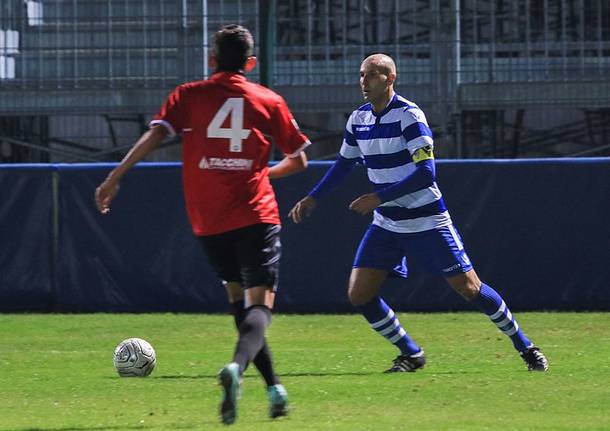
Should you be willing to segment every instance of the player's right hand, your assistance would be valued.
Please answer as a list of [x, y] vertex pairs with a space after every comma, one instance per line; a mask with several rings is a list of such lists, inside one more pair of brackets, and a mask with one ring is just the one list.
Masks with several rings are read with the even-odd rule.
[[300, 223], [305, 217], [309, 217], [316, 207], [316, 201], [312, 196], [307, 196], [295, 204], [295, 205], [290, 211], [288, 215], [294, 223]]
[[97, 208], [101, 214], [108, 214], [110, 211], [110, 205], [112, 201], [118, 192], [119, 188], [119, 184], [117, 182], [111, 181], [107, 179], [102, 183], [97, 188], [95, 192], [95, 201]]

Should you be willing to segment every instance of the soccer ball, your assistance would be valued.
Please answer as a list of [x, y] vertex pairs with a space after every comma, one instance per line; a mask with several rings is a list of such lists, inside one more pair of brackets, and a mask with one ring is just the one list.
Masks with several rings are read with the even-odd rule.
[[149, 375], [155, 367], [156, 363], [156, 354], [152, 346], [145, 340], [138, 338], [129, 338], [118, 344], [114, 351], [113, 358], [114, 365], [118, 373], [122, 377], [144, 377]]

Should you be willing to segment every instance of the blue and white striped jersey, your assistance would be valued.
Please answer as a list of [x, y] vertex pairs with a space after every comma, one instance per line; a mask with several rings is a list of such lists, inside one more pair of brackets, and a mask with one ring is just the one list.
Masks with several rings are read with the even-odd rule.
[[[382, 112], [375, 114], [369, 102], [353, 112], [348, 120], [340, 153], [346, 159], [363, 159], [369, 178], [376, 190], [380, 190], [402, 180], [415, 170], [415, 164], [411, 156], [419, 149], [425, 147], [433, 147], [432, 133], [428, 125], [424, 114], [418, 106], [395, 93], [388, 105]], [[429, 186], [384, 203], [374, 211], [373, 224], [393, 232], [406, 233], [419, 232], [450, 225], [452, 222], [435, 181]]]

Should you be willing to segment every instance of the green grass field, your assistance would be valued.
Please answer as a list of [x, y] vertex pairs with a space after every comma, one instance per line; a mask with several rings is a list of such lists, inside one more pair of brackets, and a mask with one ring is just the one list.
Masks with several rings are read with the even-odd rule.
[[[247, 371], [235, 430], [584, 430], [610, 430], [610, 313], [517, 313], [519, 323], [548, 356], [551, 369], [546, 373], [529, 373], [507, 339], [483, 316], [476, 313], [399, 314], [403, 325], [426, 350], [429, 364], [417, 373], [381, 374], [395, 356], [394, 348], [370, 329], [359, 315], [276, 315], [268, 335], [277, 367], [290, 396], [292, 409], [288, 417], [273, 421], [267, 418], [267, 402], [263, 384], [254, 368]], [[26, 315], [0, 314], [0, 430], [202, 430], [227, 429], [217, 420], [220, 391], [215, 374], [232, 356], [235, 337], [230, 316], [155, 314]], [[145, 338], [157, 349], [157, 369], [147, 378], [119, 378], [112, 365], [112, 352], [117, 343], [128, 336]]]

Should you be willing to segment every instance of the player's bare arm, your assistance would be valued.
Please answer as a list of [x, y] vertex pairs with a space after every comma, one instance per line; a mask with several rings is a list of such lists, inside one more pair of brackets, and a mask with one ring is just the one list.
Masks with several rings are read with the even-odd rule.
[[107, 177], [97, 188], [95, 192], [95, 202], [100, 213], [105, 214], [109, 213], [111, 203], [118, 192], [121, 178], [137, 163], [143, 159], [161, 144], [167, 135], [166, 129], [161, 126], [153, 126], [151, 129], [144, 133], [123, 159], [117, 167], [111, 171]]
[[295, 157], [290, 157], [286, 156], [285, 158], [275, 165], [269, 168], [269, 175], [270, 179], [275, 179], [284, 177], [292, 175], [302, 171], [307, 168], [307, 158], [305, 153], [301, 152]]
[[366, 215], [370, 213], [382, 203], [379, 197], [376, 193], [369, 193], [361, 196], [356, 199], [349, 205], [349, 209], [356, 212], [361, 215]]
[[315, 198], [307, 196], [295, 204], [295, 205], [290, 211], [288, 215], [294, 223], [299, 223], [304, 220], [305, 217], [309, 217], [316, 207], [317, 204]]

